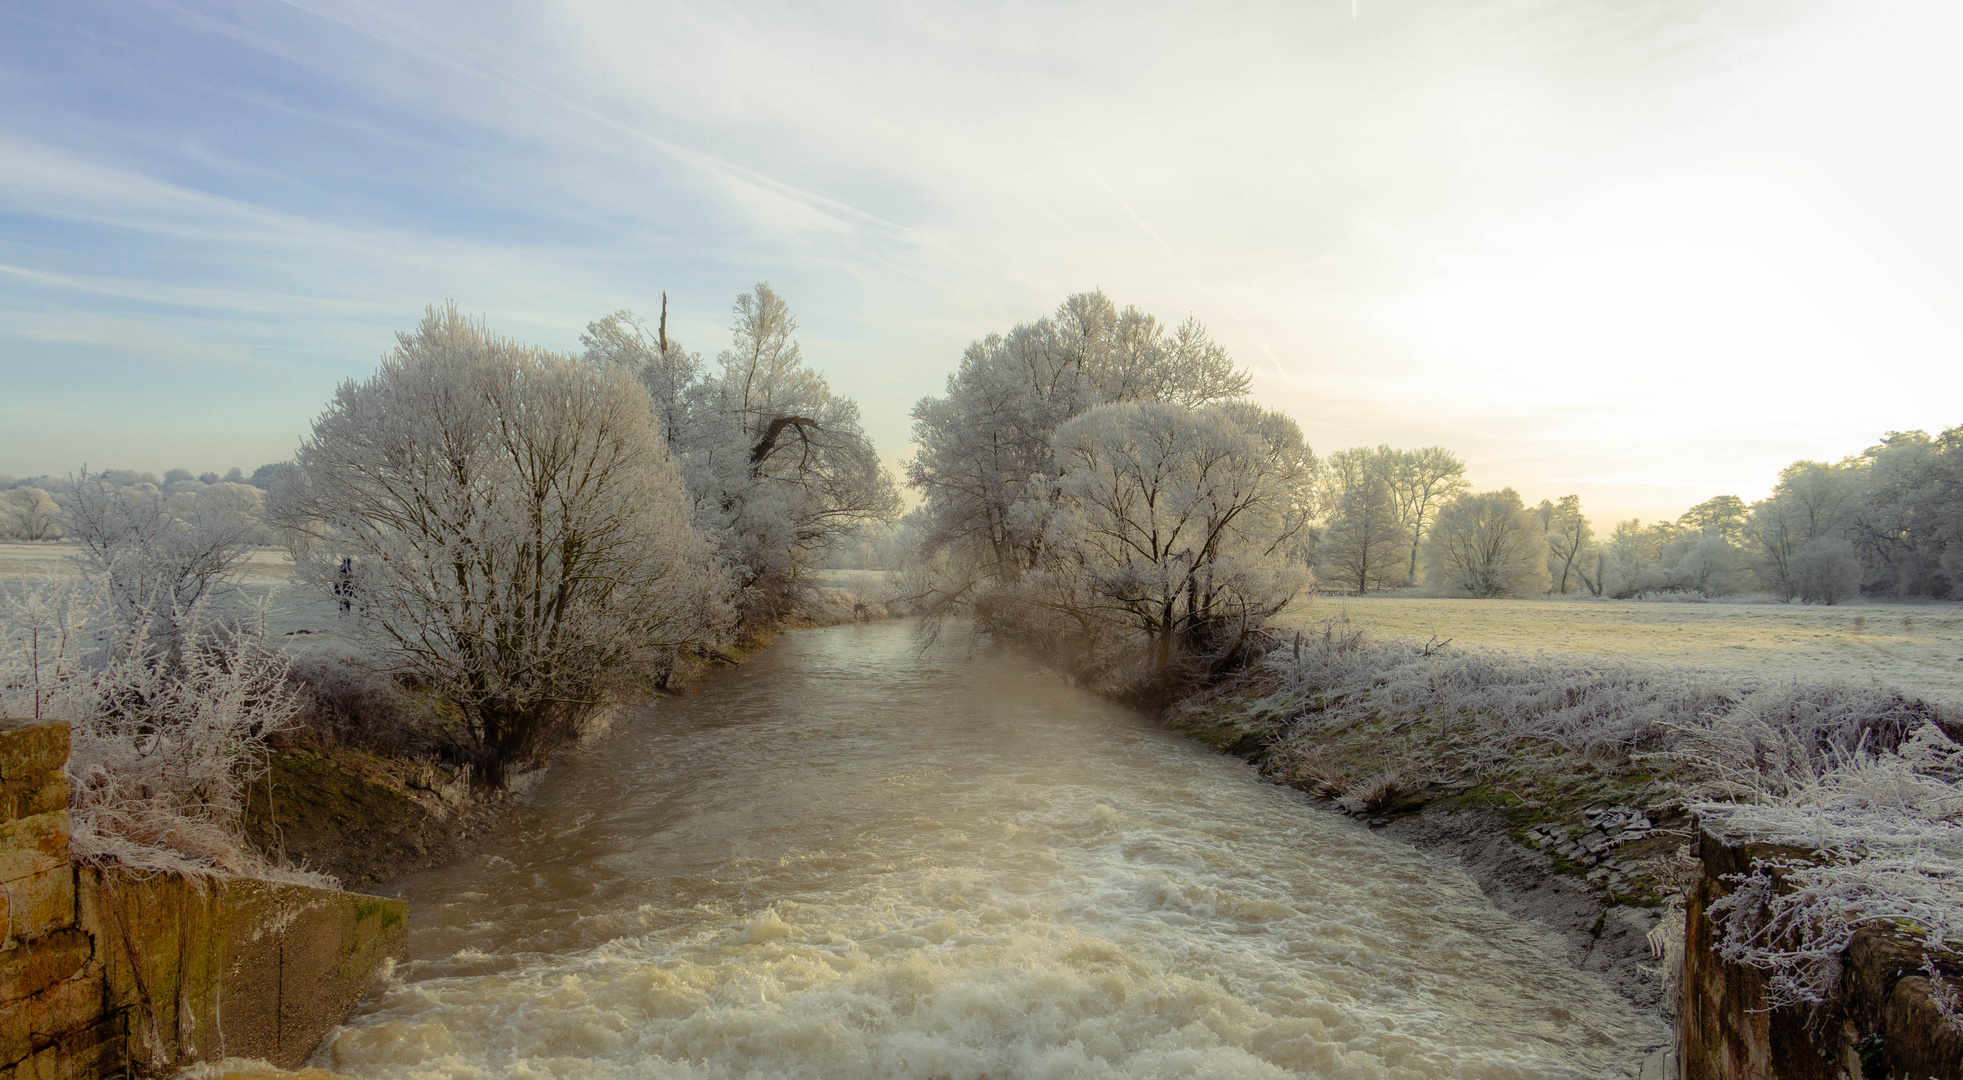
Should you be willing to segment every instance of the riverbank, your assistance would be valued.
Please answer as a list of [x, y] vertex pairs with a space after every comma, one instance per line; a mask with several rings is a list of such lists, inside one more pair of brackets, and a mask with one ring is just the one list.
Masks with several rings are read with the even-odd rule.
[[[1352, 817], [1458, 864], [1500, 908], [1561, 933], [1575, 966], [1599, 973], [1630, 1000], [1672, 1015], [1680, 1009], [1686, 895], [1719, 896], [1772, 873], [1729, 925], [1703, 921], [1695, 973], [1708, 986], [1751, 986], [1756, 995], [1704, 993], [1697, 1008], [1706, 1023], [1720, 1016], [1737, 1053], [1831, 1057], [1880, 1052], [1879, 1026], [1936, 1015], [1941, 984], [1905, 968], [1881, 986], [1884, 1004], [1873, 989], [1839, 981], [1850, 933], [1891, 935], [1933, 969], [1951, 967], [1963, 917], [1951, 882], [1963, 869], [1963, 833], [1955, 819], [1963, 711], [1876, 685], [1730, 678], [1616, 662], [1450, 648], [1433, 641], [1375, 640], [1358, 627], [1334, 620], [1225, 682], [1192, 695], [1167, 712], [1167, 723]], [[1793, 845], [1779, 871], [1744, 865], [1715, 869], [1692, 853], [1756, 838]], [[1860, 1017], [1822, 1043], [1779, 1049], [1781, 1024], [1799, 1031], [1819, 1012]], [[1949, 1044], [1931, 1035], [1901, 1052], [1924, 1055]], [[1703, 1046], [1722, 1041], [1714, 1029], [1699, 1033]], [[1714, 820], [1732, 839], [1713, 839]], [[1703, 918], [1693, 896], [1689, 922]]]
[[[382, 687], [370, 686], [352, 693], [338, 690], [347, 700], [331, 705], [343, 712], [380, 711], [391, 717], [355, 716], [300, 731], [272, 745], [267, 774], [247, 791], [242, 824], [249, 842], [274, 862], [328, 874], [350, 888], [372, 887], [473, 854], [508, 821], [526, 792], [544, 780], [553, 763], [516, 775], [505, 790], [488, 789], [464, 768], [442, 762], [426, 752], [390, 753], [386, 747], [338, 738], [330, 728], [344, 726], [370, 734], [376, 726], [398, 721], [399, 702], [387, 701]], [[655, 701], [694, 693], [710, 671], [741, 664], [784, 631], [888, 620], [909, 615], [906, 603], [872, 573], [861, 572], [825, 578], [780, 630], [709, 652], [671, 681], [668, 692]], [[290, 648], [317, 648], [331, 641], [327, 633], [305, 630]], [[582, 743], [604, 738], [612, 725], [612, 713], [589, 725]]]

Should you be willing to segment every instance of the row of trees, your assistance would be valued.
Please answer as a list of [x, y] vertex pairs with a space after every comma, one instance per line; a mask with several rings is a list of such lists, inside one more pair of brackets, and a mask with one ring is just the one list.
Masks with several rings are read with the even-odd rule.
[[[1839, 463], [1800, 461], [1784, 469], [1770, 496], [1751, 505], [1736, 496], [1715, 496], [1669, 522], [1622, 521], [1604, 536], [1597, 533], [1574, 494], [1528, 508], [1510, 491], [1470, 495], [1462, 462], [1444, 449], [1351, 448], [1329, 455], [1319, 487], [1318, 517], [1309, 534], [1320, 589], [1356, 593], [1424, 585], [1441, 592], [1474, 595], [1588, 594], [1620, 598], [1674, 592], [1714, 597], [1753, 593], [1812, 603], [1834, 603], [1860, 593], [1879, 596], [1954, 596], [1963, 577], [1963, 427], [1932, 437], [1923, 432], [1891, 433], [1878, 445]], [[1482, 544], [1489, 555], [1479, 567], [1470, 560]]]
[[277, 540], [263, 525], [260, 509], [263, 495], [285, 466], [266, 464], [247, 477], [236, 467], [223, 476], [211, 471], [196, 477], [182, 469], [170, 469], [163, 477], [129, 470], [83, 471], [82, 478], [45, 476], [18, 480], [0, 474], [0, 540], [28, 542], [60, 540], [68, 535], [64, 522], [66, 508], [73, 505], [84, 482], [119, 492], [127, 499], [171, 506], [170, 514], [192, 516], [217, 510], [244, 513], [258, 525], [250, 542], [269, 546]]
[[1862, 454], [1836, 463], [1799, 461], [1785, 468], [1769, 497], [1749, 505], [1736, 496], [1719, 496], [1700, 503], [1672, 522], [1622, 521], [1606, 537], [1593, 534], [1573, 495], [1538, 509], [1550, 539], [1550, 562], [1567, 570], [1552, 577], [1553, 592], [1580, 590], [1616, 598], [1671, 590], [1716, 597], [1754, 592], [1812, 603], [1834, 603], [1855, 595], [1954, 597], [1963, 578], [1963, 427], [1932, 437], [1921, 431], [1892, 433]]
[[[233, 634], [198, 631], [223, 622], [213, 604], [253, 545], [275, 537], [294, 553], [297, 579], [333, 598], [344, 616], [335, 636], [358, 644], [375, 674], [407, 685], [438, 719], [434, 735], [500, 784], [510, 768], [540, 760], [606, 705], [666, 684], [679, 665], [795, 617], [817, 566], [859, 527], [892, 519], [898, 496], [859, 425], [857, 408], [803, 363], [786, 303], [765, 283], [736, 301], [730, 346], [708, 363], [665, 335], [665, 311], [652, 331], [629, 311], [590, 324], [583, 354], [556, 353], [499, 337], [451, 305], [432, 307], [368, 378], [343, 382], [290, 463], [263, 470], [270, 490], [224, 479], [97, 474], [0, 493], [44, 515], [70, 544], [89, 583], [86, 601], [28, 594], [16, 612], [84, 609], [73, 618], [11, 617], [0, 660], [27, 673], [0, 672], [0, 707], [67, 710], [74, 721], [125, 734], [175, 725], [117, 691], [45, 696], [43, 685], [79, 686], [70, 670], [137, 670], [155, 687], [183, 689], [194, 672], [224, 669]], [[239, 731], [264, 735], [283, 719], [228, 727], [215, 754], [236, 762]], [[116, 654], [74, 655], [76, 641], [102, 642]], [[70, 651], [46, 653], [44, 628]]]

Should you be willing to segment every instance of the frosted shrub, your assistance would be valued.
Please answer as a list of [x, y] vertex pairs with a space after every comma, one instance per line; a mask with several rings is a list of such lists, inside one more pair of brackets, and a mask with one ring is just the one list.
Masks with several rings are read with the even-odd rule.
[[68, 538], [78, 546], [74, 561], [126, 624], [140, 613], [158, 622], [152, 630], [160, 647], [177, 648], [182, 630], [173, 620], [193, 610], [224, 587], [235, 569], [248, 557], [250, 541], [262, 529], [252, 506], [242, 499], [170, 500], [153, 488], [118, 487], [85, 471], [65, 499], [62, 525]]
[[1788, 565], [1792, 589], [1804, 603], [1830, 605], [1858, 594], [1861, 581], [1861, 565], [1850, 543], [1843, 539], [1822, 537], [1804, 542], [1793, 552]]
[[[161, 615], [146, 601], [131, 612], [112, 600], [104, 583], [52, 582], [18, 595], [0, 593], [0, 712], [70, 723], [72, 850], [81, 859], [154, 871], [244, 874], [328, 884], [321, 876], [274, 868], [242, 841], [239, 826], [245, 786], [265, 771], [266, 737], [291, 725], [301, 703], [287, 679], [287, 659], [265, 647], [263, 610], [235, 626], [218, 623], [205, 602]], [[175, 642], [160, 641], [159, 627], [175, 628]]]

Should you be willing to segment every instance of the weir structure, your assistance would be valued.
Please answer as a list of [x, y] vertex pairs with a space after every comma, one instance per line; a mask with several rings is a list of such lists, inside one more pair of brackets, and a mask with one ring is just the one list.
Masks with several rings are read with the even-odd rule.
[[288, 1069], [301, 1065], [325, 1033], [342, 1021], [387, 964], [404, 954], [407, 906], [399, 900], [247, 878], [200, 878], [77, 865], [69, 855], [68, 725], [0, 720], [0, 999], [0, 1080], [44, 1080], [155, 1075], [184, 1064], [232, 1057], [260, 1059]]
[[[1767, 977], [1757, 969], [1725, 962], [1715, 949], [1717, 931], [1707, 913], [1712, 904], [1732, 891], [1735, 879], [1761, 864], [1774, 868], [1782, 858], [1810, 855], [1806, 850], [1722, 835], [1707, 824], [1699, 829], [1697, 850], [1704, 874], [1688, 899], [1679, 1031], [1684, 1080], [1949, 1080], [1963, 1079], [1963, 1032], [1942, 1015], [1923, 965], [1923, 948], [1906, 930], [1862, 928], [1840, 957], [1841, 975], [1830, 1000], [1816, 1007], [1767, 1008]], [[1770, 873], [1780, 888], [1788, 887], [1776, 867]]]

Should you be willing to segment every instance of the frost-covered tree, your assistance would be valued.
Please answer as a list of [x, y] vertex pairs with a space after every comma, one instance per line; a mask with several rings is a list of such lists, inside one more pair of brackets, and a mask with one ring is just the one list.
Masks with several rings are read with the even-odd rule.
[[1850, 534], [1864, 563], [1864, 588], [1877, 594], [1954, 596], [1963, 590], [1963, 426], [1933, 438], [1921, 431], [1893, 432], [1861, 456], [1867, 467], [1866, 491]]
[[1427, 546], [1429, 583], [1447, 592], [1476, 597], [1529, 596], [1547, 591], [1546, 541], [1538, 519], [1527, 510], [1515, 490], [1508, 488], [1496, 492], [1470, 493], [1457, 496], [1442, 507]]
[[707, 545], [691, 526], [688, 497], [645, 391], [623, 366], [606, 369], [495, 337], [450, 306], [431, 309], [368, 380], [344, 382], [296, 455], [298, 478], [279, 489], [275, 515], [284, 526], [320, 536], [296, 564], [300, 580], [345, 599], [392, 663], [450, 705], [491, 780], [500, 781], [507, 766], [538, 760], [576, 732], [592, 712], [641, 682], [660, 679], [676, 654], [711, 636], [723, 585]]
[[1130, 632], [1147, 647], [1155, 682], [1165, 687], [1178, 663], [1204, 672], [1239, 655], [1252, 634], [1308, 585], [1308, 574], [1288, 548], [1309, 521], [1315, 460], [1292, 419], [1251, 405], [1227, 402], [1198, 408], [1158, 401], [1105, 404], [1067, 422], [1054, 437], [1060, 472], [1058, 510], [1051, 523], [1052, 578], [1065, 586], [1053, 593], [1097, 623]]
[[1567, 495], [1554, 502], [1543, 500], [1535, 510], [1536, 516], [1540, 519], [1548, 548], [1548, 568], [1553, 591], [1566, 595], [1571, 581], [1576, 579], [1576, 572], [1593, 540], [1593, 530], [1581, 508], [1578, 495]]
[[1168, 332], [1155, 318], [1130, 306], [1121, 310], [1100, 291], [1068, 297], [1052, 315], [976, 341], [967, 348], [942, 397], [923, 398], [913, 409], [918, 454], [908, 462], [908, 480], [925, 499], [918, 551], [927, 558], [941, 557], [949, 574], [942, 586], [945, 595], [964, 595], [985, 581], [1011, 582], [1042, 563], [1059, 472], [1052, 437], [1066, 422], [1103, 403], [1161, 402], [1195, 407], [1241, 397], [1248, 390], [1249, 378], [1192, 318]]
[[1800, 586], [1792, 562], [1796, 553], [1811, 541], [1823, 539], [1846, 539], [1860, 516], [1866, 468], [1860, 461], [1849, 461], [1834, 465], [1803, 460], [1784, 469], [1770, 497], [1753, 505], [1746, 531], [1756, 552], [1761, 577], [1788, 600], [1800, 596]]
[[1464, 479], [1465, 462], [1443, 447], [1434, 446], [1410, 450], [1394, 450], [1380, 446], [1378, 453], [1385, 458], [1384, 475], [1397, 505], [1401, 523], [1409, 548], [1404, 580], [1408, 583], [1418, 581], [1421, 547], [1442, 505], [1451, 498], [1469, 489], [1469, 483]]
[[734, 587], [745, 626], [758, 631], [791, 615], [814, 570], [842, 541], [864, 525], [888, 520], [898, 512], [897, 492], [862, 427], [856, 402], [832, 392], [822, 375], [805, 364], [794, 336], [798, 325], [784, 300], [765, 282], [735, 302], [731, 344], [711, 367], [666, 334], [666, 311], [654, 329], [624, 310], [589, 325], [582, 338], [589, 364], [620, 364], [633, 371], [651, 398], [669, 447], [681, 461], [697, 527], [715, 540]]
[[1406, 517], [1388, 475], [1397, 472], [1402, 454], [1388, 447], [1355, 447], [1331, 454], [1324, 471], [1325, 501], [1330, 511], [1316, 550], [1323, 584], [1361, 595], [1374, 590], [1398, 587], [1409, 583], [1407, 559], [1408, 537]]

